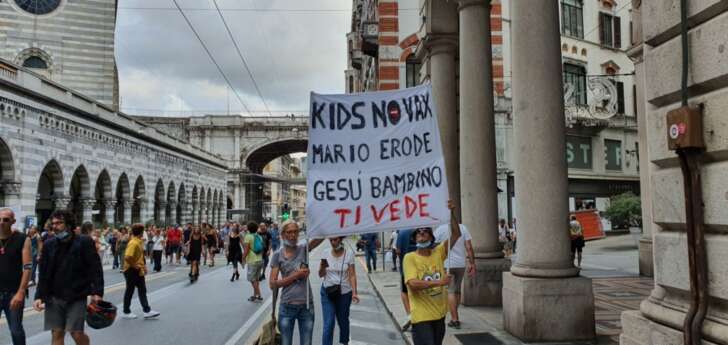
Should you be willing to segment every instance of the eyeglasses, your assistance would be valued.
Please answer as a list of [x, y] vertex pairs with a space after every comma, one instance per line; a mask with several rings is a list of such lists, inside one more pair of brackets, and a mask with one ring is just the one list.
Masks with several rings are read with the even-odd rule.
[[64, 221], [53, 221], [52, 220], [51, 225], [60, 225], [64, 224]]
[[15, 218], [4, 217], [2, 218], [0, 218], [0, 222], [4, 223], [8, 223], [13, 221], [14, 219]]

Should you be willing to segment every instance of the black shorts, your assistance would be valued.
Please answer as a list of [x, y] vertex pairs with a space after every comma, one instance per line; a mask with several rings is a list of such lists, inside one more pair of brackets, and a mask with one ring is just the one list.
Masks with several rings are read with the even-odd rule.
[[584, 237], [578, 237], [576, 238], [571, 240], [571, 252], [574, 253], [582, 253], [585, 242]]

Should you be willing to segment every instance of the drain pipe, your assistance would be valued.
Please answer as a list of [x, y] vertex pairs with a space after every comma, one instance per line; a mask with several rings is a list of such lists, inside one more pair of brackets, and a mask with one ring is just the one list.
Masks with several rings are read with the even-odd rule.
[[683, 326], [684, 336], [684, 344], [689, 345], [700, 345], [702, 341], [702, 327], [708, 310], [708, 274], [704, 230], [704, 212], [703, 197], [700, 170], [700, 158], [703, 152], [704, 145], [702, 129], [702, 108], [694, 108], [689, 106], [688, 78], [689, 58], [688, 31], [689, 27], [688, 18], [688, 0], [681, 0], [681, 37], [682, 51], [681, 108], [668, 114], [669, 135], [671, 148], [675, 148], [679, 157], [684, 183], [687, 237], [690, 283], [690, 308], [686, 314]]

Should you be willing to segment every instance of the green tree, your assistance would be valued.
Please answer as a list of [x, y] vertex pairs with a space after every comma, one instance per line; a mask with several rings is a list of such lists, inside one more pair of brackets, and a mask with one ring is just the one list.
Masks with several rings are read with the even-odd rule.
[[615, 228], [641, 227], [642, 223], [641, 210], [641, 202], [640, 197], [631, 192], [628, 192], [612, 197], [610, 205], [606, 210], [605, 214]]

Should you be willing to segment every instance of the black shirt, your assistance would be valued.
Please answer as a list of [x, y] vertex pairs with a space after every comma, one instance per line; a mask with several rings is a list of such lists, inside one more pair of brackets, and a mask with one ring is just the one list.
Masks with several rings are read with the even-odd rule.
[[0, 255], [0, 293], [14, 293], [18, 291], [22, 278], [23, 269], [22, 256], [22, 252], [26, 237], [26, 235], [14, 230], [10, 237], [5, 240], [0, 240], [0, 252], [4, 253]]
[[68, 281], [68, 277], [72, 276], [71, 266], [62, 264], [72, 246], [72, 241], [65, 242], [63, 241], [59, 241], [53, 262], [52, 263], [52, 267], [53, 276], [51, 282], [51, 287], [52, 291], [56, 292], [56, 297], [68, 301], [73, 301], [72, 293], [66, 288], [69, 286]]

